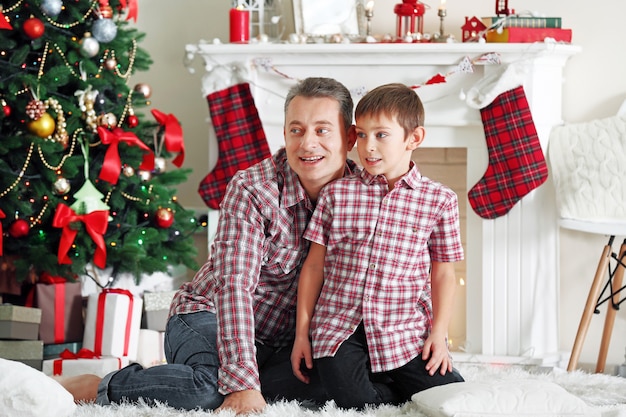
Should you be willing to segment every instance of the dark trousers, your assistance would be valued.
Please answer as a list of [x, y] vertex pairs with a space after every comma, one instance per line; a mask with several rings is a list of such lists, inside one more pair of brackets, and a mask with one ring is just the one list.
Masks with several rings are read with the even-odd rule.
[[334, 357], [326, 357], [315, 360], [315, 366], [328, 393], [335, 401], [338, 406], [344, 408], [363, 408], [366, 404], [375, 405], [384, 403], [397, 404], [410, 400], [412, 395], [428, 388], [455, 382], [463, 382], [464, 380], [458, 371], [454, 370], [443, 375], [437, 372], [431, 377], [425, 368], [427, 361], [422, 360], [421, 354], [402, 367], [389, 371], [378, 373], [372, 373], [369, 358], [366, 338], [364, 328], [361, 324], [355, 332], [342, 344]]

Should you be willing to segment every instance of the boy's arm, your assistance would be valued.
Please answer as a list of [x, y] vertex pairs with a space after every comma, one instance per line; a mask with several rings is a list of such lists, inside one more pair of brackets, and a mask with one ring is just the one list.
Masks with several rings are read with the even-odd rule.
[[422, 355], [423, 360], [428, 360], [426, 368], [432, 376], [439, 369], [442, 375], [449, 371], [452, 371], [452, 363], [450, 359], [447, 343], [448, 328], [452, 315], [456, 285], [456, 279], [454, 269], [454, 264], [450, 262], [433, 262], [431, 273], [431, 284], [433, 315], [434, 316], [433, 323], [430, 335], [426, 341]]
[[323, 274], [324, 270], [324, 260], [326, 252], [326, 247], [317, 243], [311, 242], [309, 251], [300, 273], [297, 292], [296, 327], [296, 332], [294, 344], [291, 357], [293, 371], [297, 378], [306, 383], [309, 383], [309, 377], [300, 370], [302, 359], [309, 370], [313, 367], [309, 334], [310, 325], [316, 303], [322, 288], [324, 278]]

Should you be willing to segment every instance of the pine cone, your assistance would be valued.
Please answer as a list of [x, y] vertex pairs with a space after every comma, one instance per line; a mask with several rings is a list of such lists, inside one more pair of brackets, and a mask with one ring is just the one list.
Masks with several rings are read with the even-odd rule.
[[47, 107], [43, 101], [39, 100], [31, 100], [26, 107], [26, 113], [31, 119], [36, 120], [40, 118], [46, 111]]

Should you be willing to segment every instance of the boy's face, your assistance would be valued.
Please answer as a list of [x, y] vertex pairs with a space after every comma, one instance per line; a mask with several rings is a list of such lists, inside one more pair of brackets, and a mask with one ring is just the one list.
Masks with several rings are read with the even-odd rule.
[[356, 122], [357, 149], [361, 164], [371, 175], [384, 175], [391, 185], [409, 170], [412, 151], [420, 144], [424, 136], [424, 130], [421, 126], [417, 128], [406, 137], [404, 129], [394, 118], [384, 114], [377, 115], [363, 115]]
[[333, 99], [324, 97], [312, 98], [296, 96], [289, 104], [285, 117], [285, 146], [289, 165], [298, 174], [300, 181], [307, 192], [321, 188], [329, 182], [343, 176], [347, 154], [354, 144], [354, 137], [345, 130], [340, 114], [339, 103]]

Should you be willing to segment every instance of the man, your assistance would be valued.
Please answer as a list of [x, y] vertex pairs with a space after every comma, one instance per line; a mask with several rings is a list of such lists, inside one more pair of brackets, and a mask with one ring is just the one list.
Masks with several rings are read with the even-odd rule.
[[137, 363], [100, 378], [90, 375], [59, 379], [78, 401], [95, 401], [100, 404], [139, 400], [164, 402], [175, 408], [231, 409], [240, 414], [261, 411], [266, 405], [266, 399], [308, 400], [323, 402], [328, 398], [318, 379], [311, 372], [311, 383], [305, 384], [296, 379], [291, 370], [290, 354], [295, 332], [295, 311], [298, 274], [308, 251], [308, 242], [302, 238], [320, 190], [329, 182], [354, 172], [357, 166], [346, 158], [356, 139], [352, 122], [353, 103], [349, 92], [341, 83], [329, 78], [308, 78], [295, 85], [289, 92], [285, 102], [285, 148], [255, 166], [237, 173], [230, 183], [220, 207], [220, 221], [209, 259], [190, 283], [183, 284], [173, 300], [165, 336], [165, 353], [168, 364], [144, 369]]

